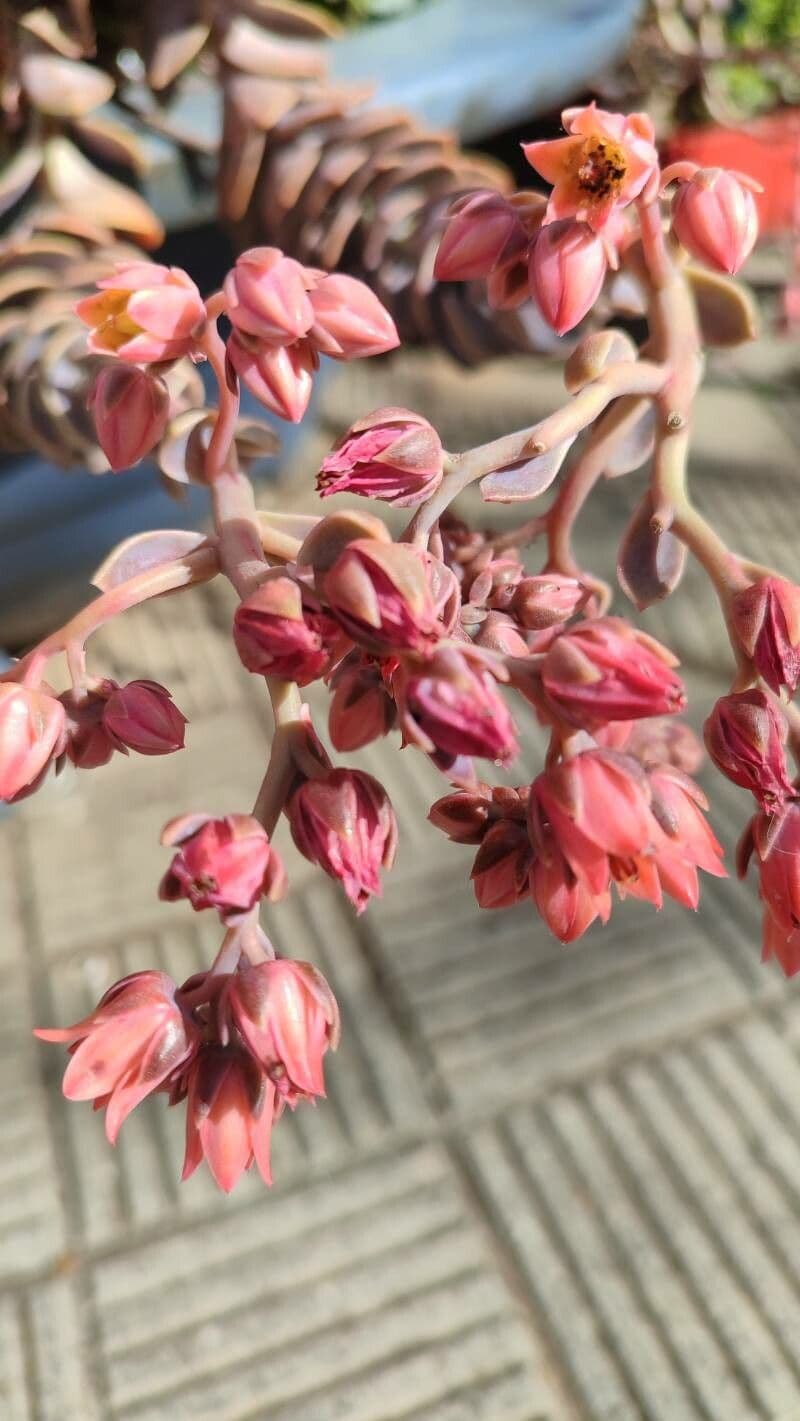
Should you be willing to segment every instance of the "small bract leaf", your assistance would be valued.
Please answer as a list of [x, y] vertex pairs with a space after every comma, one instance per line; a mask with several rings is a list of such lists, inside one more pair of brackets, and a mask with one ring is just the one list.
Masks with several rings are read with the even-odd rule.
[[670, 531], [656, 532], [651, 525], [653, 509], [649, 493], [638, 506], [622, 538], [618, 557], [617, 574], [621, 588], [639, 611], [668, 596], [680, 582], [686, 562], [686, 548]]
[[634, 361], [638, 354], [635, 344], [625, 332], [610, 327], [603, 330], [590, 333], [580, 341], [567, 359], [564, 369], [564, 383], [568, 392], [574, 394], [599, 376], [607, 366], [622, 362]]
[[481, 498], [487, 502], [513, 503], [537, 497], [547, 490], [555, 479], [574, 440], [573, 436], [547, 453], [515, 462], [486, 475], [480, 482]]
[[607, 462], [605, 473], [606, 478], [616, 478], [640, 467], [651, 455], [654, 447], [656, 419], [654, 404], [648, 400], [636, 400], [631, 402], [630, 412], [619, 427], [618, 439]]
[[690, 265], [685, 271], [694, 296], [703, 344], [715, 347], [734, 347], [757, 338], [759, 333], [759, 314], [753, 295], [747, 286], [725, 275]]
[[120, 543], [109, 555], [94, 574], [92, 580], [93, 585], [104, 592], [152, 568], [175, 561], [194, 551], [207, 542], [205, 535], [198, 531], [168, 529], [151, 531], [136, 535]]

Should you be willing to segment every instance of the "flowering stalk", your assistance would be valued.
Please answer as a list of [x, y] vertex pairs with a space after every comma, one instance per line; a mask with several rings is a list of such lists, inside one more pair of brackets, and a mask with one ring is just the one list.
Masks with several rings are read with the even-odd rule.
[[[332, 761], [298, 689], [319, 680], [330, 688], [329, 737], [343, 753], [397, 730], [408, 753], [424, 753], [450, 783], [429, 817], [451, 839], [476, 850], [470, 881], [480, 906], [494, 911], [525, 900], [564, 943], [609, 920], [615, 898], [698, 905], [699, 871], [722, 876], [721, 850], [705, 818], [708, 804], [692, 778], [703, 750], [677, 718], [687, 702], [674, 655], [608, 609], [610, 590], [575, 560], [573, 526], [601, 477], [620, 477], [649, 462], [650, 483], [622, 536], [617, 577], [639, 610], [673, 592], [689, 553], [716, 588], [736, 664], [733, 688], [708, 717], [706, 740], [715, 766], [757, 800], [739, 860], [755, 859], [765, 908], [764, 952], [790, 972], [800, 969], [800, 789], [787, 770], [786, 750], [800, 751], [800, 713], [790, 700], [800, 682], [800, 587], [735, 555], [690, 500], [688, 477], [692, 419], [708, 333], [697, 316], [687, 251], [716, 270], [735, 271], [753, 244], [753, 206], [748, 180], [680, 165], [662, 175], [647, 115], [615, 115], [592, 106], [564, 111], [565, 137], [526, 145], [529, 162], [552, 186], [551, 194], [472, 194], [456, 202], [435, 263], [439, 280], [486, 279], [488, 301], [505, 309], [531, 298], [559, 334], [584, 320], [608, 272], [622, 266], [644, 300], [649, 333], [640, 350], [622, 330], [593, 329], [578, 340], [565, 362], [566, 401], [538, 423], [471, 449], [449, 452], [424, 416], [392, 406], [368, 413], [341, 436], [317, 474], [320, 495], [347, 492], [412, 510], [404, 534], [394, 541], [380, 517], [353, 509], [305, 520], [258, 510], [247, 470], [247, 435], [239, 416], [240, 381], [271, 412], [293, 422], [303, 416], [321, 357], [347, 361], [388, 351], [399, 342], [378, 299], [357, 281], [303, 266], [271, 247], [247, 251], [205, 305], [187, 274], [135, 263], [108, 279], [81, 306], [93, 349], [116, 353], [123, 375], [107, 377], [93, 404], [112, 462], [149, 447], [164, 414], [160, 372], [179, 354], [209, 361], [218, 385], [217, 413], [196, 412], [184, 472], [208, 487], [215, 532], [146, 534], [115, 551], [97, 577], [103, 595], [0, 677], [0, 796], [11, 801], [36, 789], [52, 767], [98, 768], [116, 752], [167, 754], [183, 746], [185, 721], [166, 689], [142, 679], [121, 688], [86, 665], [89, 633], [130, 605], [223, 573], [238, 596], [231, 634], [243, 672], [263, 677], [275, 720], [268, 758], [251, 813], [179, 815], [162, 832], [172, 856], [159, 888], [161, 899], [221, 917], [223, 944], [211, 968], [178, 987], [161, 973], [141, 972], [111, 988], [90, 1018], [44, 1035], [71, 1044], [65, 1093], [106, 1105], [109, 1136], [150, 1089], [187, 1108], [186, 1178], [203, 1160], [226, 1191], [252, 1163], [269, 1182], [270, 1131], [284, 1110], [323, 1093], [322, 1057], [338, 1041], [338, 1011], [329, 987], [308, 962], [276, 958], [259, 916], [288, 886], [275, 838], [285, 817], [298, 851], [339, 884], [358, 913], [368, 908], [394, 858], [398, 826], [386, 792], [374, 777]], [[514, 788], [489, 786], [475, 763], [513, 764], [520, 747], [507, 693], [523, 696], [550, 732], [545, 762]], [[486, 503], [540, 500], [564, 467], [551, 503], [500, 536], [466, 525], [450, 506], [473, 483]], [[59, 698], [42, 678], [49, 658], [64, 653], [73, 689]], [[736, 285], [716, 277], [727, 324], [747, 326]], [[543, 537], [544, 566], [526, 570], [520, 549]], [[677, 182], [668, 231], [659, 194]]]

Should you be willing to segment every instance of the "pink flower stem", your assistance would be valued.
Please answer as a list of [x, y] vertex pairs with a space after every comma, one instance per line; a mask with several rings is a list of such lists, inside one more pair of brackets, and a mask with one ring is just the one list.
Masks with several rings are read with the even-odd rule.
[[449, 469], [435, 493], [415, 511], [402, 538], [424, 548], [432, 530], [450, 504], [467, 486], [499, 468], [549, 452], [567, 440], [575, 437], [598, 417], [613, 400], [627, 394], [654, 395], [663, 385], [667, 374], [663, 368], [648, 359], [618, 363], [609, 367], [570, 399], [566, 404], [537, 424], [458, 454], [449, 454]]

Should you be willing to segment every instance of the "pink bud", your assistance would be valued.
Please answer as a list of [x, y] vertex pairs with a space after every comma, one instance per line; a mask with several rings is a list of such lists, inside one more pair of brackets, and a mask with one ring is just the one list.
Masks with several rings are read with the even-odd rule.
[[65, 709], [56, 697], [42, 690], [35, 690], [13, 682], [0, 683], [0, 800], [9, 801], [34, 782], [61, 748], [65, 732]]
[[743, 876], [753, 847], [757, 854], [760, 880], [759, 889], [770, 922], [765, 923], [765, 955], [776, 954], [789, 976], [796, 971], [800, 962], [797, 952], [800, 917], [800, 801], [792, 799], [776, 812], [760, 812], [751, 822], [739, 851], [739, 872]]
[[214, 1042], [203, 1045], [189, 1066], [186, 1079], [187, 1101], [186, 1149], [181, 1179], [189, 1179], [204, 1158], [216, 1183], [226, 1194], [231, 1191], [243, 1173], [255, 1162], [264, 1183], [271, 1184], [270, 1150], [272, 1126], [279, 1112], [274, 1084], [250, 1054], [232, 1042], [224, 1046]]
[[705, 757], [702, 743], [691, 727], [681, 720], [670, 716], [661, 716], [637, 721], [618, 723], [605, 729], [627, 732], [624, 743], [628, 754], [633, 755], [646, 765], [663, 764], [682, 771], [688, 775], [694, 774], [700, 769]]
[[183, 270], [143, 261], [120, 265], [112, 276], [98, 282], [98, 293], [80, 300], [74, 308], [80, 319], [91, 328], [87, 345], [96, 354], [111, 354], [135, 364], [148, 364], [174, 360], [190, 353], [194, 344], [194, 333], [206, 318], [205, 306], [196, 285]]
[[376, 663], [360, 659], [359, 653], [351, 653], [336, 669], [330, 683], [331, 695], [328, 726], [331, 741], [335, 749], [341, 752], [354, 751], [387, 734], [393, 727], [396, 716], [395, 704], [387, 689], [379, 667]]
[[477, 902], [483, 909], [496, 909], [510, 907], [528, 896], [529, 876], [533, 860], [533, 851], [525, 824], [505, 819], [493, 823], [484, 836], [472, 867], [471, 878]]
[[754, 247], [758, 233], [758, 215], [753, 193], [733, 174], [723, 169], [713, 168], [700, 170], [689, 180], [679, 184], [672, 203], [672, 223], [675, 234], [686, 249], [698, 260], [709, 266], [733, 275], [740, 269]]
[[275, 345], [290, 345], [307, 334], [313, 324], [314, 316], [305, 271], [301, 264], [273, 247], [255, 247], [241, 254], [224, 281], [224, 292], [227, 299], [227, 313], [234, 328], [259, 342]]
[[588, 595], [584, 586], [574, 578], [545, 574], [523, 578], [516, 586], [509, 609], [524, 628], [535, 631], [547, 630], [568, 620], [585, 604]]
[[256, 674], [277, 676], [305, 686], [322, 675], [330, 663], [332, 647], [339, 634], [337, 623], [322, 610], [314, 596], [288, 575], [268, 578], [238, 606], [234, 619], [234, 639], [240, 658], [247, 669]]
[[148, 680], [136, 680], [123, 687], [116, 687], [108, 697], [103, 714], [103, 726], [118, 745], [144, 755], [158, 755], [170, 753], [184, 747], [186, 718], [176, 706], [168, 690], [159, 684]]
[[397, 347], [400, 342], [396, 327], [390, 315], [378, 298], [363, 282], [346, 275], [326, 275], [310, 293], [314, 322], [308, 338], [319, 353], [345, 361], [382, 354]]
[[108, 697], [116, 687], [116, 682], [104, 681], [97, 686], [85, 691], [69, 690], [59, 697], [66, 714], [66, 753], [71, 763], [80, 769], [91, 769], [105, 765], [120, 746], [104, 727], [103, 717]]
[[164, 434], [169, 417], [170, 397], [164, 382], [147, 371], [115, 363], [102, 368], [94, 383], [88, 403], [92, 411], [98, 441], [113, 471], [127, 469], [149, 454]]
[[233, 1020], [247, 1047], [275, 1085], [280, 1096], [293, 1106], [303, 1097], [324, 1096], [323, 1058], [328, 1048], [336, 1049], [339, 1036], [339, 1013], [334, 995], [324, 977], [309, 963], [289, 960], [272, 960], [252, 966], [244, 966], [227, 980], [226, 997]]
[[474, 789], [461, 789], [444, 796], [433, 804], [428, 814], [429, 821], [448, 836], [453, 842], [467, 844], [481, 844], [490, 822], [492, 806], [491, 793], [488, 785], [480, 784]]
[[527, 241], [525, 229], [515, 209], [501, 193], [492, 191], [479, 191], [457, 201], [450, 209], [447, 222], [437, 251], [434, 268], [434, 279], [441, 281], [464, 281], [488, 277], [514, 237]]
[[443, 450], [438, 434], [426, 419], [406, 409], [387, 408], [378, 410], [356, 422], [335, 448], [323, 461], [317, 480], [317, 488], [322, 497], [341, 492], [351, 492], [362, 496], [378, 498], [401, 507], [411, 507], [434, 492], [441, 481], [443, 469]]
[[373, 654], [389, 654], [399, 649], [424, 650], [435, 637], [436, 615], [423, 557], [409, 545], [388, 543], [366, 538], [353, 540], [346, 546], [324, 578], [324, 593], [331, 610], [351, 638]]
[[301, 340], [290, 346], [268, 348], [252, 343], [252, 339], [235, 330], [227, 342], [227, 354], [231, 367], [257, 400], [278, 416], [296, 424], [302, 419], [310, 400], [314, 374], [319, 362], [308, 341]]
[[65, 1042], [70, 1046], [71, 1058], [63, 1079], [63, 1093], [68, 1100], [94, 1100], [96, 1106], [106, 1106], [106, 1135], [113, 1144], [125, 1119], [142, 1099], [165, 1086], [183, 1068], [199, 1044], [199, 1035], [176, 1001], [174, 982], [161, 971], [136, 972], [111, 986], [89, 1017], [63, 1029], [37, 1029], [35, 1035], [48, 1042]]
[[561, 220], [543, 226], [534, 240], [529, 261], [530, 291], [547, 323], [561, 336], [572, 329], [585, 317], [599, 296], [607, 269], [606, 250], [602, 240], [587, 223], [571, 220]]
[[734, 627], [746, 652], [751, 656], [759, 673], [770, 688], [777, 693], [784, 685], [794, 693], [800, 680], [800, 587], [783, 578], [768, 576], [733, 595], [731, 612]]
[[762, 691], [756, 689], [724, 696], [718, 700], [704, 727], [705, 742], [710, 756], [719, 770], [734, 783], [751, 791], [765, 809], [773, 809], [792, 792], [784, 749], [788, 727], [786, 718], [780, 710]]
[[162, 832], [161, 843], [179, 847], [160, 885], [159, 897], [167, 902], [187, 898], [195, 911], [214, 907], [224, 914], [234, 914], [248, 911], [263, 897], [274, 902], [284, 894], [286, 883], [282, 862], [262, 826], [250, 815], [231, 815], [216, 819], [203, 815], [186, 815], [170, 821]]
[[581, 624], [558, 635], [545, 655], [539, 673], [547, 699], [559, 715], [576, 725], [590, 727], [602, 721], [620, 721], [658, 714], [676, 713], [685, 708], [686, 700], [683, 684], [674, 671], [675, 658], [656, 640], [632, 627], [620, 618], [608, 617]]
[[319, 777], [305, 781], [295, 792], [286, 807], [294, 841], [301, 853], [313, 863], [318, 863], [329, 876], [342, 882], [346, 894], [359, 913], [366, 907], [370, 897], [381, 894], [380, 868], [391, 868], [396, 851], [397, 827], [393, 810], [383, 787], [372, 777], [360, 771], [345, 769], [332, 769]]
[[400, 668], [394, 680], [401, 709], [401, 724], [407, 740], [418, 745], [428, 753], [438, 751], [450, 756], [478, 756], [506, 763], [516, 755], [518, 748], [514, 723], [489, 674], [479, 662], [473, 663], [464, 652], [453, 647], [441, 646], [422, 668], [410, 663]]

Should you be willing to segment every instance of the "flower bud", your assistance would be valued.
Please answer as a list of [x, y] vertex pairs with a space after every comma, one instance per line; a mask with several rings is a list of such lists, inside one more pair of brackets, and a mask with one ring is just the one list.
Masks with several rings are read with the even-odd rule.
[[535, 855], [530, 877], [530, 890], [532, 899], [540, 915], [554, 936], [562, 943], [569, 943], [581, 937], [598, 917], [603, 923], [607, 922], [611, 912], [611, 895], [607, 886], [593, 892], [581, 877], [577, 876], [550, 834], [546, 834], [544, 843]]
[[397, 650], [424, 650], [435, 637], [436, 616], [423, 557], [409, 545], [386, 543], [371, 539], [357, 539], [346, 546], [324, 579], [324, 593], [331, 610], [349, 636], [373, 654], [390, 654]]
[[170, 399], [166, 385], [160, 378], [136, 367], [113, 363], [101, 369], [95, 381], [88, 401], [93, 417], [98, 441], [114, 473], [129, 468], [150, 453], [164, 434], [169, 417]]
[[299, 423], [308, 407], [313, 385], [313, 375], [318, 366], [318, 358], [307, 340], [300, 340], [293, 345], [268, 348], [253, 343], [253, 339], [235, 330], [227, 342], [227, 355], [231, 368], [257, 400], [276, 415], [290, 422]]
[[274, 247], [255, 247], [241, 254], [224, 281], [224, 293], [227, 300], [227, 313], [234, 328], [259, 342], [274, 345], [292, 344], [309, 332], [314, 320], [314, 313], [309, 294], [305, 271], [301, 264]]
[[433, 804], [428, 814], [429, 821], [448, 836], [451, 841], [463, 844], [481, 844], [490, 821], [492, 800], [491, 791], [487, 784], [479, 784], [473, 789], [456, 790], [442, 797]]
[[186, 719], [176, 706], [168, 690], [159, 684], [148, 680], [136, 680], [113, 690], [107, 699], [103, 713], [103, 725], [117, 745], [144, 755], [162, 755], [184, 748]]
[[754, 689], [721, 697], [705, 723], [704, 736], [707, 749], [716, 767], [732, 782], [751, 791], [765, 809], [772, 809], [792, 792], [784, 750], [788, 727], [786, 718], [780, 710], [762, 691]]
[[174, 360], [190, 353], [193, 347], [193, 334], [205, 319], [205, 306], [196, 285], [183, 270], [143, 261], [119, 265], [112, 276], [98, 282], [98, 292], [79, 301], [74, 309], [80, 319], [91, 328], [88, 340], [89, 349], [95, 354], [110, 354], [135, 364], [149, 364]]
[[563, 220], [550, 223], [542, 227], [535, 239], [530, 253], [529, 270], [530, 291], [547, 323], [561, 336], [572, 329], [585, 317], [599, 296], [606, 273], [607, 257], [603, 242], [584, 221]]
[[525, 228], [513, 206], [502, 194], [494, 191], [479, 191], [457, 200], [451, 207], [435, 259], [434, 278], [439, 281], [464, 281], [487, 277], [501, 258], [513, 237], [526, 238]]
[[679, 184], [672, 203], [672, 223], [675, 234], [684, 247], [700, 262], [732, 275], [740, 269], [754, 247], [758, 233], [758, 215], [753, 193], [733, 174], [721, 168], [701, 169], [692, 178]]
[[335, 997], [324, 977], [310, 963], [281, 959], [243, 967], [228, 979], [225, 997], [235, 1024], [249, 1050], [276, 1086], [279, 1095], [292, 1107], [302, 1097], [325, 1096], [322, 1059], [328, 1048], [336, 1049], [339, 1036], [339, 1013]]
[[394, 812], [384, 789], [374, 778], [360, 771], [345, 769], [332, 769], [319, 777], [307, 780], [296, 790], [285, 808], [294, 841], [301, 853], [313, 863], [318, 863], [329, 876], [340, 881], [358, 913], [363, 911], [372, 895], [381, 895], [380, 868], [391, 868], [396, 851], [397, 827]]
[[784, 685], [794, 693], [800, 680], [800, 587], [780, 577], [768, 576], [733, 595], [731, 608], [733, 625], [745, 650], [752, 658], [759, 673], [770, 688], [777, 693]]
[[336, 669], [330, 683], [331, 694], [328, 725], [331, 742], [338, 752], [354, 751], [387, 734], [393, 727], [396, 717], [395, 704], [387, 689], [379, 667], [376, 663], [363, 661], [357, 653], [352, 653]]
[[670, 766], [689, 775], [695, 774], [704, 762], [704, 751], [702, 743], [691, 727], [682, 720], [669, 715], [643, 719], [635, 722], [617, 723], [617, 728], [628, 731], [625, 747], [628, 753], [634, 756], [646, 765], [659, 763]]
[[400, 343], [394, 321], [379, 299], [365, 283], [347, 275], [334, 274], [325, 276], [310, 292], [314, 320], [308, 338], [319, 353], [344, 361], [374, 356], [395, 349]]
[[507, 656], [524, 657], [528, 655], [529, 648], [516, 623], [509, 615], [498, 611], [492, 610], [482, 615], [473, 638], [476, 645]]
[[170, 821], [162, 831], [161, 842], [178, 850], [160, 884], [159, 898], [173, 902], [186, 897], [195, 911], [213, 907], [225, 915], [246, 912], [263, 897], [275, 902], [285, 893], [286, 879], [282, 862], [262, 826], [250, 815], [230, 815], [217, 819], [203, 815], [186, 815]]
[[411, 507], [434, 492], [441, 481], [443, 470], [443, 450], [438, 434], [428, 421], [412, 412], [402, 409], [388, 408], [378, 410], [355, 423], [335, 448], [323, 461], [317, 480], [317, 489], [323, 497], [342, 492], [381, 499], [401, 507]]
[[476, 899], [480, 907], [486, 909], [497, 909], [509, 907], [527, 897], [529, 889], [529, 876], [533, 861], [533, 851], [525, 824], [505, 819], [491, 825], [484, 836], [473, 864], [471, 878]]
[[675, 713], [685, 708], [686, 700], [683, 684], [674, 671], [675, 658], [653, 638], [631, 627], [620, 618], [609, 617], [582, 624], [558, 635], [544, 657], [539, 673], [547, 699], [559, 715], [576, 725], [590, 727], [598, 722], [620, 721], [658, 714]]
[[116, 687], [116, 682], [104, 681], [85, 692], [67, 691], [59, 697], [66, 714], [66, 737], [65, 748], [68, 760], [79, 769], [90, 769], [99, 767], [107, 763], [119, 746], [103, 724], [103, 717], [108, 697]]
[[255, 1163], [264, 1182], [271, 1185], [270, 1151], [272, 1127], [280, 1111], [275, 1085], [250, 1054], [231, 1039], [225, 1046], [215, 1041], [204, 1043], [189, 1064], [183, 1084], [187, 1099], [186, 1142], [182, 1181], [189, 1179], [204, 1159], [218, 1187], [229, 1194], [243, 1173]]
[[393, 541], [382, 519], [368, 512], [351, 508], [335, 512], [322, 517], [312, 528], [298, 550], [296, 560], [298, 567], [313, 567], [319, 586], [324, 581], [323, 576], [335, 563], [344, 549], [351, 543], [359, 539], [368, 539], [389, 544]]
[[510, 611], [522, 626], [529, 630], [537, 631], [546, 630], [566, 621], [582, 608], [587, 599], [587, 591], [579, 581], [573, 578], [546, 573], [541, 575], [523, 578], [516, 586], [510, 605]]
[[478, 756], [506, 763], [516, 755], [518, 748], [514, 723], [489, 673], [455, 647], [442, 647], [437, 649], [423, 668], [402, 667], [395, 679], [401, 712], [401, 723], [407, 740], [418, 745], [428, 753], [438, 751], [450, 756]]
[[0, 683], [0, 800], [9, 801], [34, 782], [61, 748], [65, 731], [65, 710], [57, 698], [43, 690], [37, 690], [12, 682]]
[[319, 607], [314, 597], [289, 576], [267, 577], [255, 591], [240, 603], [234, 617], [234, 641], [243, 665], [254, 674], [276, 676], [304, 686], [320, 677], [329, 665], [332, 645], [339, 634], [337, 623]]

